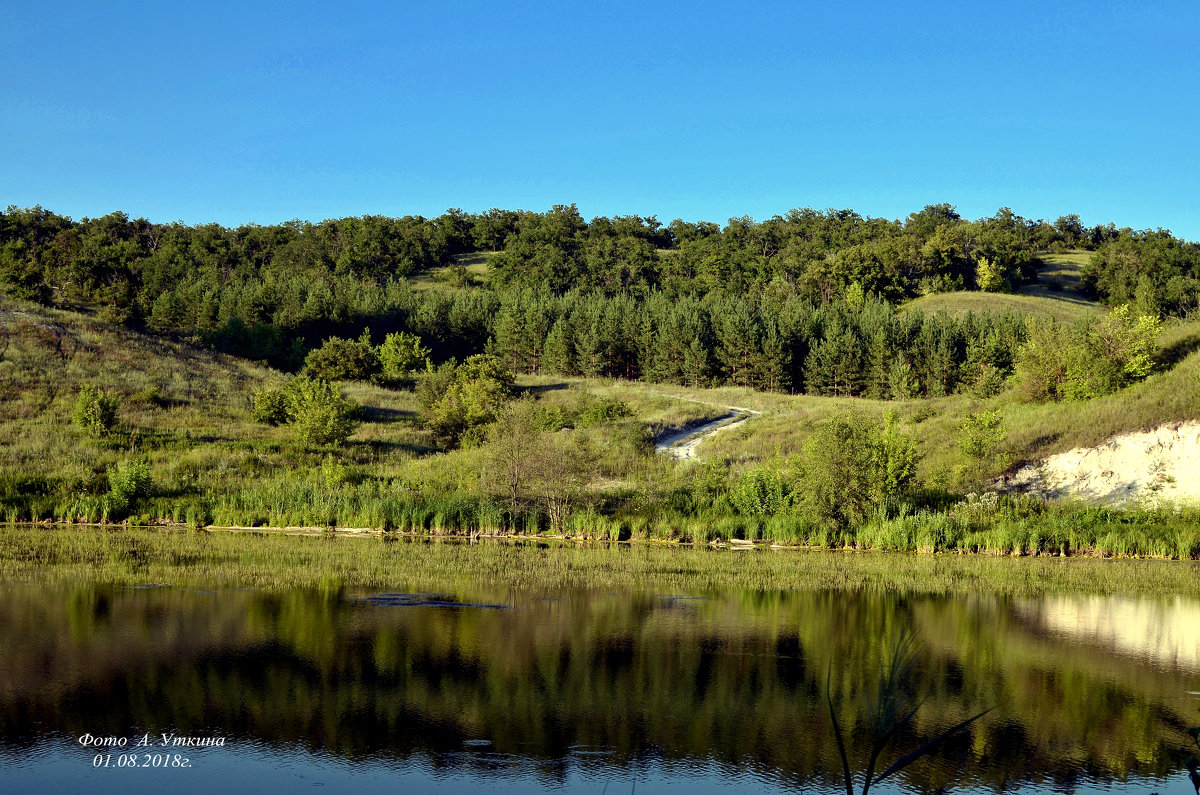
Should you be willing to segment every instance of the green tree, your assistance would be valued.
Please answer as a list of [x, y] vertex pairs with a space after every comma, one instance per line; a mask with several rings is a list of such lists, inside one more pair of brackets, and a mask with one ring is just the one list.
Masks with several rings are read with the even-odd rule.
[[289, 420], [287, 397], [284, 388], [265, 387], [254, 393], [251, 415], [254, 421], [274, 426], [285, 425]]
[[592, 458], [580, 438], [567, 432], [547, 433], [542, 431], [544, 416], [533, 399], [526, 398], [511, 402], [499, 410], [487, 433], [485, 464], [481, 481], [485, 490], [505, 502], [514, 515], [535, 507], [546, 512], [552, 531], [561, 532], [572, 509], [585, 499]]
[[826, 336], [814, 346], [805, 361], [805, 388], [807, 392], [820, 395], [851, 396], [859, 393], [864, 380], [861, 364], [862, 358], [858, 339], [851, 329], [841, 322], [835, 322], [827, 331]]
[[995, 261], [989, 259], [985, 256], [978, 255], [975, 274], [977, 287], [982, 291], [989, 292], [1007, 292], [1009, 288], [1008, 281], [1005, 276], [1004, 271]]
[[1031, 320], [1025, 344], [1020, 349], [1016, 358], [1015, 377], [1020, 397], [1032, 401], [1063, 400], [1085, 400], [1114, 392], [1148, 376], [1157, 367], [1157, 339], [1162, 327], [1159, 318], [1148, 315], [1135, 315], [1126, 304], [1116, 308], [1100, 319], [1086, 319], [1073, 326], [1063, 328], [1052, 321]]
[[897, 354], [892, 362], [888, 375], [888, 388], [892, 399], [901, 400], [911, 399], [918, 396], [920, 392], [920, 386], [912, 367], [903, 354]]
[[414, 371], [426, 369], [430, 363], [429, 356], [431, 350], [423, 345], [419, 336], [406, 332], [386, 334], [384, 342], [378, 347], [377, 354], [383, 378], [389, 381], [397, 381], [404, 378]]
[[418, 399], [422, 405], [421, 415], [423, 423], [438, 444], [446, 448], [454, 448], [465, 440], [480, 441], [483, 428], [494, 420], [498, 412], [511, 396], [513, 375], [494, 355], [477, 355], [468, 358], [462, 365], [448, 364], [428, 372], [418, 388]]
[[565, 317], [560, 317], [551, 328], [545, 342], [541, 362], [541, 369], [545, 372], [566, 375], [576, 374], [574, 341], [572, 329], [569, 320]]
[[861, 415], [849, 413], [832, 417], [815, 430], [803, 447], [794, 484], [801, 505], [815, 517], [839, 527], [848, 527], [862, 521], [873, 506], [886, 505], [899, 499], [914, 483], [919, 458], [914, 441], [900, 430], [895, 416], [890, 414], [880, 423], [874, 423]]
[[119, 402], [118, 396], [110, 392], [101, 390], [90, 384], [84, 384], [80, 389], [71, 418], [75, 424], [92, 435], [102, 437], [108, 435], [114, 426]]
[[978, 477], [982, 474], [987, 464], [1004, 440], [1006, 432], [1001, 412], [996, 410], [968, 413], [958, 427], [957, 445], [960, 452], [966, 457], [969, 470], [973, 476]]
[[339, 388], [322, 379], [305, 376], [297, 376], [289, 381], [284, 391], [287, 407], [288, 423], [300, 441], [308, 445], [322, 446], [343, 444], [359, 425], [359, 407], [344, 396]]
[[358, 340], [347, 340], [336, 337], [329, 337], [321, 347], [310, 352], [305, 359], [304, 372], [311, 377], [327, 381], [367, 381], [377, 378], [382, 372], [380, 357], [375, 348], [371, 344], [369, 330], [365, 330]]

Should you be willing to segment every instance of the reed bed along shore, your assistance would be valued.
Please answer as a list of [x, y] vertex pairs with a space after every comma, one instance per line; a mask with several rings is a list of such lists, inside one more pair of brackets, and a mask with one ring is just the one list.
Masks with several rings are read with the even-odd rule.
[[756, 548], [742, 550], [662, 543], [581, 543], [541, 539], [482, 539], [473, 543], [454, 539], [385, 535], [355, 537], [334, 533], [291, 534], [280, 532], [227, 533], [163, 528], [36, 526], [0, 527], [0, 579], [7, 581], [63, 582], [92, 581], [127, 586], [377, 589], [415, 592], [486, 586], [545, 592], [573, 589], [640, 590], [667, 593], [712, 593], [730, 589], [750, 591], [807, 590], [859, 590], [936, 595], [984, 592], [1023, 596], [1052, 592], [1102, 594], [1200, 595], [1200, 564], [1180, 561], [924, 554]]
[[[606, 514], [593, 510], [575, 510], [555, 529], [544, 514], [534, 511], [515, 513], [488, 499], [460, 492], [421, 498], [390, 494], [375, 484], [347, 484], [333, 491], [322, 491], [309, 483], [291, 484], [288, 496], [248, 489], [221, 504], [155, 499], [148, 511], [127, 521], [126, 525], [184, 525], [189, 527], [294, 528], [364, 528], [375, 532], [438, 536], [562, 537], [586, 541], [660, 541], [704, 544], [743, 541], [798, 547], [928, 553], [950, 552], [993, 555], [1039, 556], [1044, 555], [1183, 559], [1200, 560], [1200, 509], [1186, 507], [1111, 507], [990, 495], [962, 500], [937, 509], [877, 510], [857, 526], [839, 527], [797, 513], [758, 517], [711, 511], [691, 513], [664, 508], [650, 511]], [[47, 510], [0, 517], [10, 523], [102, 524], [103, 514], [79, 512], [70, 500], [56, 507], [45, 497]]]

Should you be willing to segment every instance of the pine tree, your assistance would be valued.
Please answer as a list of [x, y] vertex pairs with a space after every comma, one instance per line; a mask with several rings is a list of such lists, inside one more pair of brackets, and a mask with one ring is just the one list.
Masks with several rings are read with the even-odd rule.
[[700, 337], [696, 336], [692, 338], [687, 348], [684, 352], [681, 370], [681, 377], [685, 384], [692, 387], [706, 387], [711, 385], [712, 381], [711, 355], [708, 347]]
[[913, 369], [903, 354], [898, 353], [893, 360], [889, 370], [888, 386], [892, 399], [902, 400], [916, 397], [920, 391], [920, 386], [915, 376]]
[[545, 372], [567, 375], [574, 375], [578, 373], [576, 365], [576, 357], [573, 334], [570, 322], [567, 317], [560, 317], [553, 325], [546, 339], [541, 360], [541, 369]]
[[582, 304], [577, 318], [574, 317], [576, 365], [580, 374], [593, 377], [604, 375], [608, 364], [600, 317], [596, 300], [592, 299]]
[[890, 379], [892, 360], [891, 348], [886, 332], [880, 328], [873, 336], [867, 354], [867, 362], [864, 395], [869, 398], [885, 400], [893, 396], [890, 384]]
[[752, 386], [755, 379], [755, 364], [761, 357], [761, 334], [757, 319], [745, 301], [739, 301], [731, 306], [724, 307], [716, 324], [716, 330], [718, 341], [717, 356], [730, 383], [741, 386]]
[[807, 393], [840, 396], [852, 396], [860, 393], [864, 379], [861, 370], [861, 356], [857, 337], [836, 318], [834, 323], [828, 328], [824, 339], [813, 348], [805, 362], [805, 384]]

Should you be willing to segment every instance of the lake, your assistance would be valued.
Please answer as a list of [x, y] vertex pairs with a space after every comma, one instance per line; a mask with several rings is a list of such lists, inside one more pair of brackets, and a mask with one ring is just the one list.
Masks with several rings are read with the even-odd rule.
[[566, 792], [845, 792], [830, 705], [845, 733], [858, 793], [866, 763], [868, 706], [897, 637], [911, 639], [911, 665], [892, 691], [917, 712], [883, 753], [876, 772], [954, 724], [991, 710], [882, 785], [880, 791], [1008, 791], [1190, 793], [1187, 728], [1200, 724], [1200, 601], [1185, 597], [1108, 595], [924, 596], [858, 591], [731, 591], [705, 593], [571, 589], [543, 591], [461, 586], [418, 593], [338, 586], [280, 590], [108, 586], [92, 582], [0, 584], [0, 766], [6, 791], [155, 792], [168, 788], [194, 792], [334, 791], [385, 792], [562, 791]]

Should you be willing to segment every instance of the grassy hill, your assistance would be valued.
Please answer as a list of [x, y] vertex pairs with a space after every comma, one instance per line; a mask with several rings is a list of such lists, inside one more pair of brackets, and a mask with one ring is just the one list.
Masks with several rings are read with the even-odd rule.
[[701, 455], [750, 462], [797, 453], [814, 427], [837, 412], [858, 411], [881, 417], [887, 412], [895, 412], [906, 429], [916, 437], [922, 454], [921, 474], [953, 486], [955, 466], [961, 461], [956, 443], [958, 429], [967, 413], [1000, 410], [1008, 430], [1003, 455], [992, 462], [986, 475], [1000, 474], [1005, 468], [1076, 447], [1095, 445], [1118, 433], [1149, 429], [1165, 423], [1200, 418], [1200, 322], [1169, 324], [1160, 339], [1169, 368], [1115, 394], [1083, 402], [1027, 404], [1016, 401], [1011, 391], [984, 400], [963, 394], [923, 400], [889, 401], [764, 393], [744, 388], [698, 389], [615, 381], [607, 390], [624, 397], [648, 393], [661, 394], [723, 406], [743, 406], [763, 413], [728, 433], [715, 436], [701, 448]]
[[1051, 317], [1061, 323], [1069, 323], [1102, 310], [1082, 291], [1081, 280], [1082, 268], [1091, 255], [1088, 251], [1056, 254], [1044, 254], [1036, 283], [1021, 286], [1013, 293], [987, 293], [976, 291], [959, 291], [922, 296], [906, 304], [905, 309], [934, 313], [942, 311], [957, 315], [972, 312], [976, 314], [1000, 314], [1008, 312], [1024, 315]]
[[945, 312], [956, 315], [975, 314], [1001, 314], [1009, 312], [1021, 315], [1048, 316], [1061, 323], [1069, 323], [1091, 314], [1095, 314], [1101, 311], [1097, 305], [1086, 301], [1061, 298], [1051, 294], [999, 293], [985, 293], [977, 291], [957, 291], [923, 296], [906, 303], [903, 307], [910, 311], [918, 310], [928, 314]]
[[[321, 524], [345, 487], [354, 487], [354, 497], [338, 502], [342, 515], [370, 523], [360, 508], [374, 494], [448, 491], [475, 486], [482, 466], [478, 449], [437, 455], [430, 435], [418, 423], [418, 403], [412, 390], [390, 389], [366, 383], [344, 384], [345, 393], [362, 407], [363, 422], [347, 444], [336, 450], [310, 449], [295, 440], [289, 430], [252, 421], [252, 397], [260, 388], [281, 386], [287, 376], [267, 367], [106, 324], [89, 315], [55, 310], [0, 296], [0, 437], [0, 518], [101, 519], [108, 472], [130, 460], [147, 461], [155, 483], [155, 495], [139, 509], [139, 518], [205, 518], [228, 524]], [[655, 432], [665, 432], [723, 413], [709, 405], [658, 395], [629, 395], [637, 420]], [[109, 435], [98, 439], [72, 424], [72, 411], [82, 385], [91, 384], [118, 397], [117, 425]], [[593, 392], [590, 385], [526, 379], [518, 388], [539, 394], [544, 405], [570, 406]]]
[[[344, 384], [345, 393], [362, 406], [363, 423], [344, 446], [334, 449], [305, 447], [286, 429], [252, 421], [251, 398], [259, 388], [282, 385], [285, 375], [262, 366], [102, 323], [91, 316], [47, 309], [0, 296], [0, 457], [0, 519], [97, 521], [106, 518], [109, 473], [137, 459], [148, 464], [155, 488], [133, 511], [131, 520], [233, 525], [395, 527], [447, 532], [495, 526], [497, 509], [480, 484], [489, 451], [479, 447], [440, 453], [419, 421], [415, 392], [362, 383]], [[616, 380], [529, 376], [518, 379], [518, 391], [534, 396], [543, 411], [566, 414], [597, 398], [619, 398], [633, 418], [573, 432], [590, 450], [592, 471], [581, 504], [590, 506], [570, 525], [586, 535], [654, 534], [699, 539], [747, 534], [831, 544], [830, 535], [806, 535], [800, 524], [707, 514], [690, 518], [688, 505], [705, 493], [712, 502], [755, 466], [786, 466], [821, 422], [846, 411], [881, 417], [893, 411], [920, 451], [919, 481], [951, 500], [1010, 467], [1075, 447], [1094, 445], [1113, 435], [1200, 416], [1200, 322], [1168, 324], [1161, 338], [1167, 368], [1131, 388], [1083, 403], [1021, 404], [1010, 390], [985, 400], [962, 394], [925, 400], [885, 401], [764, 393], [742, 388], [699, 389]], [[618, 427], [641, 427], [660, 434], [724, 414], [732, 405], [761, 413], [702, 444], [699, 462], [678, 462], [637, 447]], [[995, 410], [1004, 418], [1005, 438], [997, 453], [969, 472], [957, 444], [958, 430], [967, 414]], [[83, 384], [92, 384], [119, 396], [118, 425], [107, 437], [93, 437], [71, 423], [72, 408]], [[911, 537], [896, 548], [921, 547]], [[1029, 301], [1054, 302], [1052, 298], [1017, 296]]]

